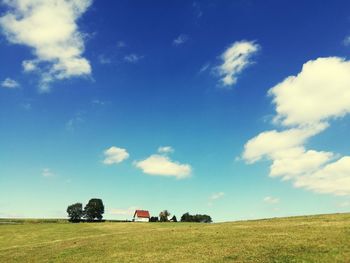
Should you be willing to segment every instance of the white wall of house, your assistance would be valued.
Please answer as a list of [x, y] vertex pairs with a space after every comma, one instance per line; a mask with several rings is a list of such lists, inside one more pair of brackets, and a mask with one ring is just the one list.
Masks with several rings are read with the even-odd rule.
[[135, 218], [135, 222], [149, 222], [149, 218], [140, 218], [136, 216]]

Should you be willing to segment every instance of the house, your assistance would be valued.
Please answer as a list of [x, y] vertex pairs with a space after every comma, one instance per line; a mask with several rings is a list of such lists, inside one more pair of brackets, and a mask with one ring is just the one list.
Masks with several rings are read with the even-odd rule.
[[133, 221], [138, 222], [149, 222], [150, 216], [150, 215], [149, 211], [145, 210], [136, 210], [133, 217]]

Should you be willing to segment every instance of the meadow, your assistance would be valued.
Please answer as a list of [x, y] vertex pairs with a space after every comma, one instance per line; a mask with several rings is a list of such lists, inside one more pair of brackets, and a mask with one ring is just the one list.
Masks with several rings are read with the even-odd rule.
[[209, 224], [193, 223], [119, 223], [115, 222], [93, 223], [69, 223], [64, 220], [0, 220], [0, 262], [170, 262], [350, 262], [350, 214], [333, 214], [325, 215], [282, 218]]

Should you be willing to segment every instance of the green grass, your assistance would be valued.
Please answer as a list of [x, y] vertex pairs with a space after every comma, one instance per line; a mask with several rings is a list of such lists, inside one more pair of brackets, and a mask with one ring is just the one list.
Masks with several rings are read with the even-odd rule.
[[284, 262], [350, 262], [350, 214], [335, 214], [331, 215], [310, 216], [211, 224], [181, 223], [118, 223], [114, 222], [96, 223], [84, 223], [74, 224], [61, 220], [0, 220], [0, 262]]

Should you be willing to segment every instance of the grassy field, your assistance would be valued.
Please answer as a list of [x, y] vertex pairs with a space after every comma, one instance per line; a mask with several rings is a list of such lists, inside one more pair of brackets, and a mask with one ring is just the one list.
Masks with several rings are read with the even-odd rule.
[[169, 262], [350, 262], [350, 214], [335, 214], [329, 215], [285, 218], [275, 219], [213, 224], [179, 223], [84, 223], [74, 224], [61, 220], [44, 221], [40, 220], [0, 220], [0, 262]]

